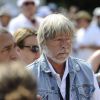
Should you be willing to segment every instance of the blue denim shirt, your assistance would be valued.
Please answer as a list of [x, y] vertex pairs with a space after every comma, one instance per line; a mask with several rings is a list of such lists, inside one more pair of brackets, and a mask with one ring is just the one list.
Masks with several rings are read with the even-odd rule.
[[[68, 63], [70, 79], [70, 91], [74, 99], [71, 100], [90, 100], [92, 96], [95, 89], [94, 87], [93, 74], [92, 72], [88, 66], [89, 66], [89, 64], [82, 60], [80, 60], [75, 58], [69, 57], [68, 59]], [[36, 76], [38, 83], [38, 94], [42, 96], [42, 100], [60, 100], [60, 96], [58, 86], [56, 80], [51, 71], [49, 67], [46, 59], [44, 55], [40, 55], [42, 56], [37, 60], [28, 66], [27, 67], [29, 71], [30, 69], [35, 76]]]

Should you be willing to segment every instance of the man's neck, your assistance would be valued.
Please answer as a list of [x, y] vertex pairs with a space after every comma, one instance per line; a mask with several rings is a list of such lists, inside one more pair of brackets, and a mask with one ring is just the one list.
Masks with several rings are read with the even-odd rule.
[[33, 15], [31, 16], [24, 13], [23, 14], [28, 20], [32, 20], [33, 19]]
[[56, 73], [58, 73], [62, 78], [64, 73], [65, 67], [65, 62], [61, 64], [55, 63], [52, 59], [48, 58], [49, 61], [53, 67]]

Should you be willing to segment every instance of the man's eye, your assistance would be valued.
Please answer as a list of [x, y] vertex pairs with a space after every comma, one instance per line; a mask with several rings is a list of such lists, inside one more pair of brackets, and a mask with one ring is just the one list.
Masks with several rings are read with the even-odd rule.
[[61, 39], [58, 39], [56, 40], [61, 41]]
[[7, 48], [5, 48], [1, 51], [3, 52], [10, 51], [12, 49], [9, 47]]
[[55, 41], [61, 41], [63, 39], [55, 39]]
[[9, 47], [5, 49], [8, 51], [10, 51], [12, 49]]

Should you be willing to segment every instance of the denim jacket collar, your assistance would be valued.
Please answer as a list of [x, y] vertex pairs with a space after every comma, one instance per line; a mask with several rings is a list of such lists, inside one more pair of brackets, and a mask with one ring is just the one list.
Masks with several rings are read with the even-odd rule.
[[71, 60], [74, 58], [70, 57], [69, 56], [68, 63], [69, 70], [70, 80], [70, 85], [72, 86], [71, 89], [73, 88], [73, 84], [75, 79], [75, 77], [78, 71], [80, 71], [80, 68], [78, 64], [77, 63], [77, 62], [73, 61], [75, 60]]
[[42, 66], [41, 69], [43, 71], [46, 73], [51, 73], [51, 71], [48, 65], [48, 63], [46, 58], [44, 54], [42, 54], [39, 60], [40, 61]]
[[[81, 70], [80, 69], [80, 68], [78, 64], [77, 63], [77, 62], [71, 60], [74, 58], [70, 57], [69, 56], [68, 61], [69, 73], [76, 73]], [[45, 73], [51, 72], [50, 68], [49, 68], [47, 60], [44, 54], [42, 54], [39, 60], [40, 61], [42, 65], [41, 69], [43, 70], [41, 71], [47, 72]]]
[[[71, 90], [72, 90], [74, 86], [73, 85], [75, 81], [75, 77], [78, 71], [80, 71], [80, 69], [79, 64], [72, 58], [74, 57], [69, 57], [68, 60], [68, 66], [69, 70], [70, 80]], [[40, 61], [42, 66], [41, 69], [42, 71], [46, 73], [51, 74], [52, 72], [49, 67], [47, 60], [44, 54], [42, 54], [39, 61]], [[72, 59], [73, 59], [73, 60], [72, 61]]]
[[72, 72], [76, 73], [81, 70], [80, 69], [80, 68], [78, 63], [74, 60], [71, 60], [74, 58], [70, 57], [69, 57], [68, 61], [69, 73], [73, 73]]

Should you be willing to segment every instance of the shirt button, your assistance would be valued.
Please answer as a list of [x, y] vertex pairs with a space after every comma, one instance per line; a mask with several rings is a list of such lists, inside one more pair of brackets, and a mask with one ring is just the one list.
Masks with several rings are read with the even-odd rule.
[[51, 87], [51, 90], [55, 90], [55, 87]]

